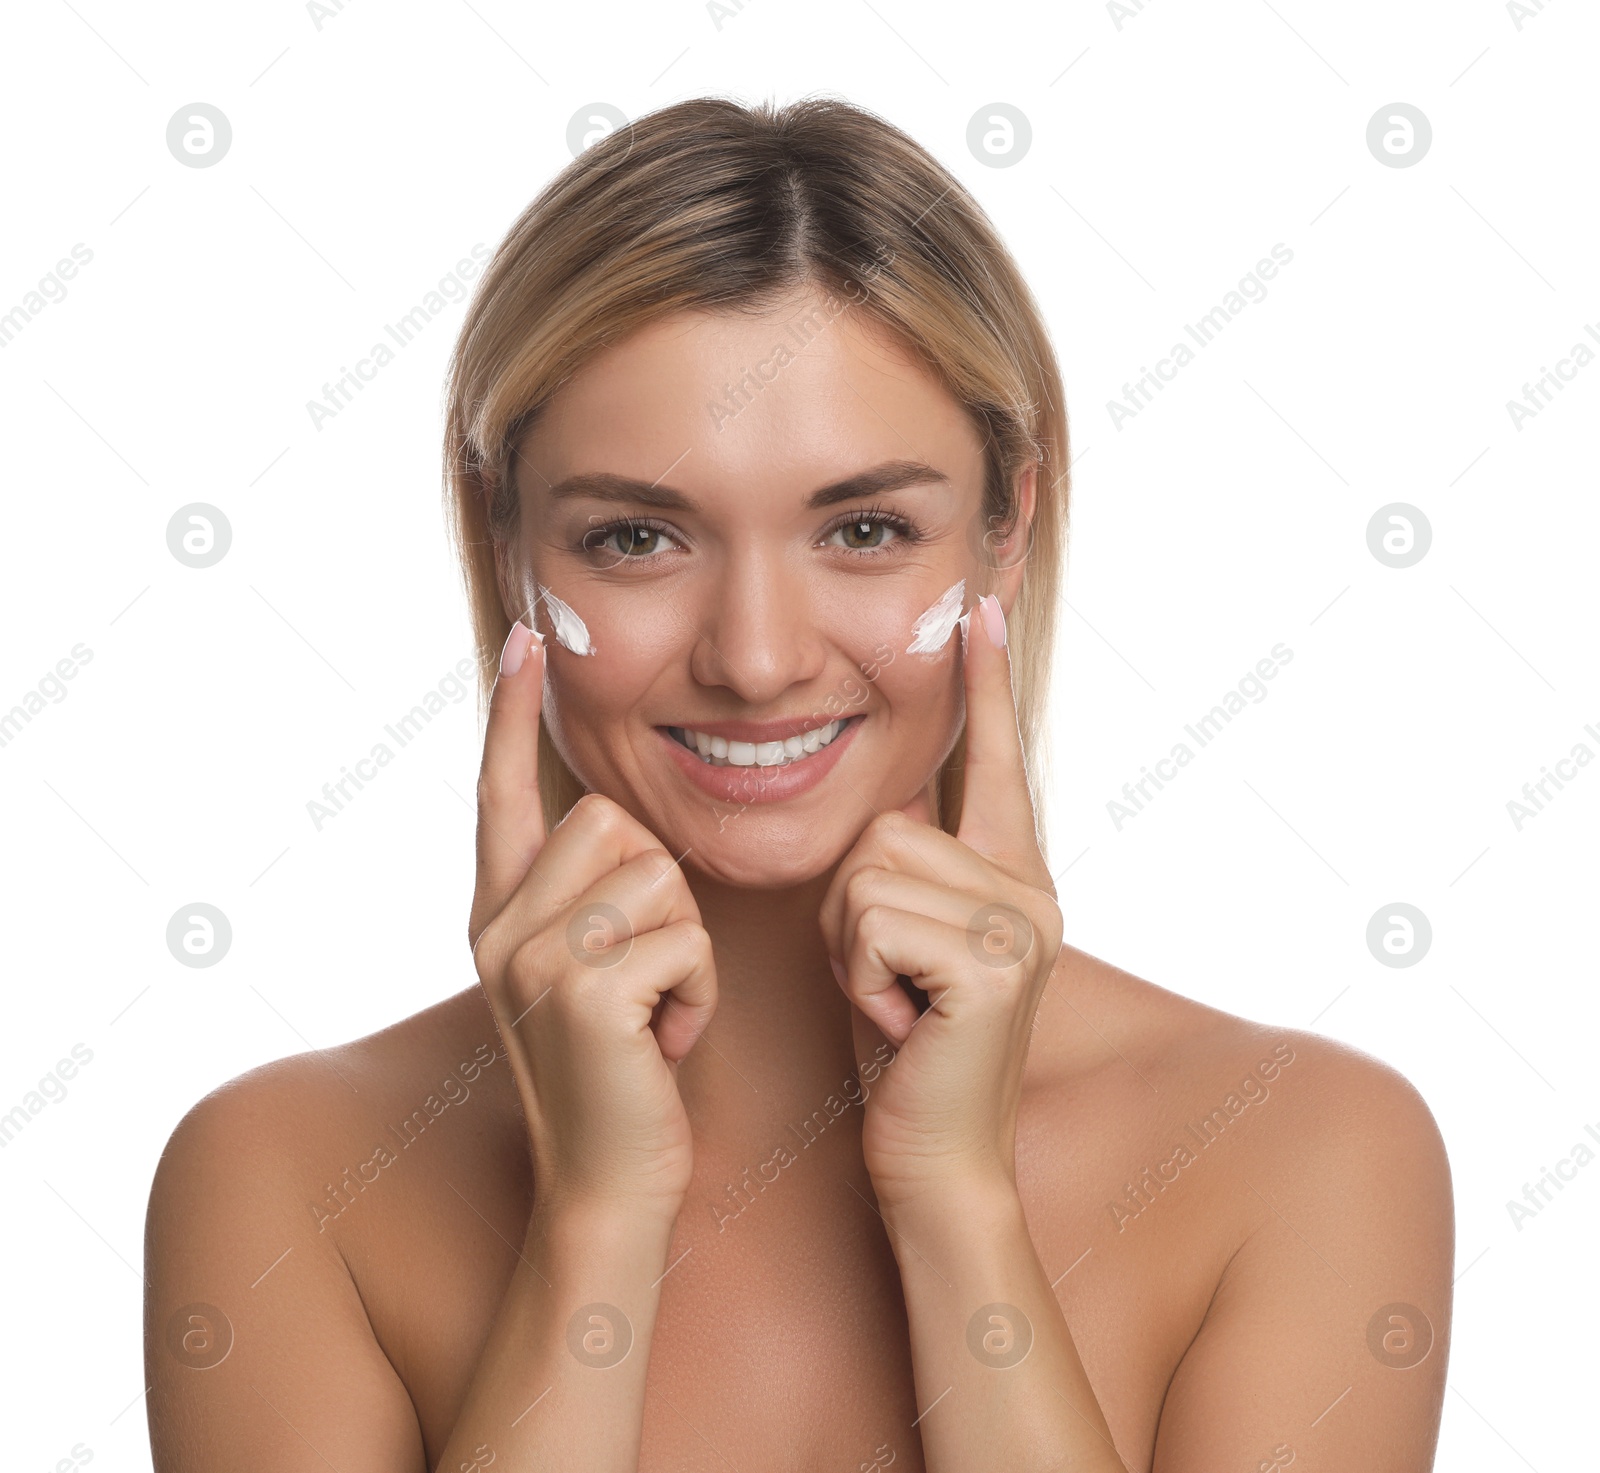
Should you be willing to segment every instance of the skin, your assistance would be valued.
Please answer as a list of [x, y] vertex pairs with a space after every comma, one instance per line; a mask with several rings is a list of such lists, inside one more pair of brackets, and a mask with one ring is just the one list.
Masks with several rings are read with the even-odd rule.
[[[1200, 1470], [1431, 1466], [1447, 1361], [1453, 1245], [1449, 1170], [1434, 1121], [1413, 1088], [1378, 1061], [1300, 1031], [1252, 1024], [1176, 996], [1068, 945], [1023, 775], [1006, 647], [992, 636], [1026, 576], [1025, 559], [988, 578], [967, 534], [980, 510], [981, 440], [959, 404], [857, 313], [842, 313], [743, 412], [718, 424], [706, 409], [816, 301], [794, 300], [762, 316], [680, 314], [613, 345], [564, 385], [518, 455], [524, 531], [501, 565], [508, 614], [526, 611], [536, 577], [585, 619], [598, 653], [585, 659], [514, 628], [485, 736], [475, 897], [468, 928], [480, 984], [367, 1039], [254, 1070], [200, 1102], [173, 1134], [153, 1187], [147, 1240], [149, 1411], [160, 1473], [285, 1470], [839, 1468]], [[863, 720], [834, 769], [807, 793], [776, 802], [716, 803], [674, 769], [657, 726], [818, 714], [843, 690]], [[905, 655], [915, 617], [961, 576], [997, 600], [934, 657]], [[533, 787], [539, 721], [591, 793], [546, 834]], [[693, 503], [669, 509], [555, 495], [573, 475], [603, 473], [676, 489]], [[928, 786], [966, 722], [968, 800], [958, 835], [931, 827]], [[921, 460], [940, 477], [817, 510], [810, 496], [871, 466]], [[624, 913], [631, 939], [587, 953], [567, 939], [601, 901]], [[904, 518], [919, 536], [839, 528], [874, 504]], [[622, 514], [662, 524], [662, 535], [582, 542]], [[227, 1359], [202, 1370], [208, 1347], [224, 1316], [233, 1331]]]

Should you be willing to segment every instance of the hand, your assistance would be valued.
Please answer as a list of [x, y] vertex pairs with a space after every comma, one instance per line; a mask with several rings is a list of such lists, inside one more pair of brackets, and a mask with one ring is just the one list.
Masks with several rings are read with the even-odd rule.
[[682, 871], [652, 835], [613, 800], [586, 793], [547, 837], [539, 800], [538, 750], [545, 654], [541, 640], [519, 622], [510, 633], [491, 704], [478, 792], [477, 883], [468, 929], [476, 967], [505, 1045], [526, 1118], [539, 1206], [615, 1206], [674, 1218], [691, 1181], [693, 1139], [676, 1083], [676, 1069], [710, 1021], [717, 1000], [711, 944]]
[[[1015, 1191], [1014, 1146], [1022, 1077], [1035, 1009], [1060, 951], [1063, 927], [1052, 881], [1039, 846], [1018, 728], [1002, 609], [992, 595], [973, 610], [963, 663], [967, 716], [962, 819], [955, 837], [932, 825], [926, 789], [904, 807], [876, 817], [842, 861], [821, 906], [820, 922], [836, 974], [851, 1001], [857, 1061], [885, 1057], [884, 1041], [898, 1051], [868, 1087], [862, 1149], [881, 1202], [911, 1203], [968, 1183]], [[928, 995], [927, 1011], [920, 1014], [901, 977]], [[986, 632], [992, 620], [1000, 642]]]

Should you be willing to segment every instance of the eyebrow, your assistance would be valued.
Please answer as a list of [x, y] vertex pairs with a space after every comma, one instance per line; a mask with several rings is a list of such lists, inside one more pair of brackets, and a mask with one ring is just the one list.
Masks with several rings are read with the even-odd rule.
[[[922, 461], [901, 459], [886, 462], [815, 490], [806, 500], [807, 510], [816, 510], [842, 502], [928, 484], [950, 484], [949, 476]], [[638, 503], [659, 508], [689, 511], [698, 509], [693, 499], [673, 488], [609, 473], [577, 473], [548, 488], [552, 501], [584, 497], [610, 502]]]

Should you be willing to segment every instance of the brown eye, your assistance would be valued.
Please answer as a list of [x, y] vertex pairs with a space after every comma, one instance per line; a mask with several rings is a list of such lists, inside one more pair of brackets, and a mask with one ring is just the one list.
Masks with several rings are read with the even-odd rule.
[[884, 527], [881, 522], [866, 520], [860, 520], [845, 525], [842, 529], [846, 538], [846, 544], [853, 547], [871, 547], [879, 545]]
[[[884, 550], [906, 534], [896, 519], [885, 516], [860, 516], [835, 526], [831, 535], [842, 538], [840, 545], [849, 550], [865, 552]], [[885, 533], [894, 533], [893, 537], [887, 537]]]
[[656, 550], [656, 542], [661, 534], [654, 528], [644, 526], [634, 525], [621, 528], [612, 534], [620, 539], [619, 549], [625, 556], [646, 555]]
[[593, 528], [584, 537], [581, 544], [583, 551], [590, 554], [606, 552], [618, 561], [643, 561], [662, 551], [668, 543], [667, 535], [662, 529], [647, 523], [626, 521]]

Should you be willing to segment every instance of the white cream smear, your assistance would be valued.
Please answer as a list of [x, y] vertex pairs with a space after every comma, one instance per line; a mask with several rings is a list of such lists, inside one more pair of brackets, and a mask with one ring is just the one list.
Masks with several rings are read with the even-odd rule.
[[918, 617], [913, 626], [913, 638], [906, 653], [931, 654], [943, 650], [956, 626], [961, 626], [964, 648], [971, 613], [961, 613], [966, 581], [962, 579], [950, 588], [932, 605]]
[[536, 584], [537, 594], [535, 605], [540, 599], [544, 601], [556, 639], [565, 648], [576, 655], [583, 656], [593, 655], [595, 650], [585, 623], [572, 608], [543, 586]]

